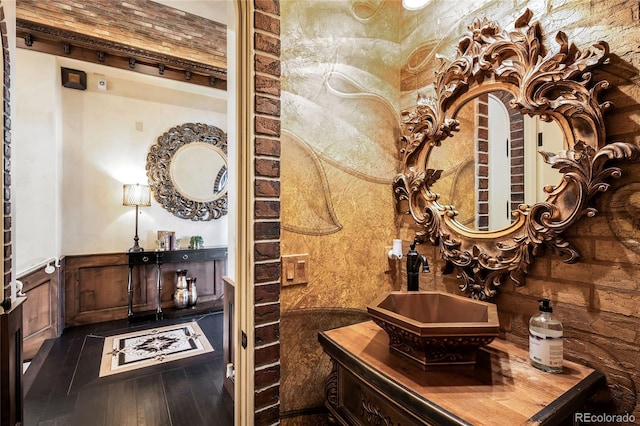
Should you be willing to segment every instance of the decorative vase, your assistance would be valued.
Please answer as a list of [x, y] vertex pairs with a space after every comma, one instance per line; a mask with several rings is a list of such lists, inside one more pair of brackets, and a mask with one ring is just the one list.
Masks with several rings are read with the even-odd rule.
[[196, 277], [189, 277], [191, 278], [187, 278], [188, 286], [188, 304], [194, 308], [197, 302], [198, 296], [196, 285]]
[[188, 306], [189, 298], [189, 294], [188, 290], [184, 289], [176, 289], [176, 291], [174, 294], [173, 299], [175, 307], [179, 309], [185, 308]]
[[189, 293], [186, 274], [187, 274], [187, 270], [177, 270], [176, 273], [177, 277], [176, 282], [176, 290], [173, 296], [174, 306], [179, 309], [187, 307], [189, 300]]
[[187, 270], [176, 270], [177, 279], [176, 280], [176, 289], [186, 289], [188, 288], [187, 277]]

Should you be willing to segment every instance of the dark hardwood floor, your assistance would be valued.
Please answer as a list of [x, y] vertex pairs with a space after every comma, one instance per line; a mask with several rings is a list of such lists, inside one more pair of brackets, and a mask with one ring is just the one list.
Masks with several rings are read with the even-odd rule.
[[[222, 382], [224, 373], [222, 340], [223, 326], [222, 312], [152, 321], [130, 325], [124, 320], [66, 329], [60, 338], [46, 342], [25, 373], [24, 426], [53, 426], [63, 425], [86, 426], [233, 426], [233, 404], [230, 397], [224, 392]], [[104, 377], [98, 377], [102, 346], [105, 336], [184, 322], [196, 320], [214, 348], [214, 352]]]

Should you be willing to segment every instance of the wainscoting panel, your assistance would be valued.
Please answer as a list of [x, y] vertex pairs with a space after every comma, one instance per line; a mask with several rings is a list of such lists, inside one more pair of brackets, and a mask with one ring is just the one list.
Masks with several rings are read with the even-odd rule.
[[[108, 321], [127, 317], [127, 298], [128, 262], [125, 253], [116, 254], [100, 254], [65, 257], [64, 291], [65, 301], [64, 326], [66, 327]], [[137, 309], [141, 304], [145, 310], [145, 300], [141, 300], [141, 291], [138, 287], [135, 292], [134, 305]], [[140, 282], [146, 282], [142, 281], [135, 281], [134, 285]]]
[[[64, 290], [64, 327], [82, 325], [127, 318], [127, 289], [129, 268], [127, 256], [124, 252], [114, 254], [97, 254], [65, 257]], [[176, 275], [175, 271], [179, 269], [188, 269], [188, 276], [197, 278], [198, 303], [222, 299], [223, 287], [222, 277], [226, 272], [226, 259], [216, 259], [199, 262], [179, 263], [164, 263], [160, 269], [163, 286], [161, 294], [161, 305], [163, 310], [174, 308], [173, 295], [175, 291]], [[156, 264], [135, 266], [133, 270], [133, 308], [134, 314], [156, 309], [157, 292], [156, 288], [158, 269]]]
[[20, 280], [23, 284], [23, 292], [28, 296], [23, 305], [23, 353], [26, 360], [33, 358], [45, 340], [58, 337], [59, 333], [59, 314], [60, 310], [59, 301], [59, 267], [51, 274], [45, 274], [44, 267], [26, 276], [21, 277]]

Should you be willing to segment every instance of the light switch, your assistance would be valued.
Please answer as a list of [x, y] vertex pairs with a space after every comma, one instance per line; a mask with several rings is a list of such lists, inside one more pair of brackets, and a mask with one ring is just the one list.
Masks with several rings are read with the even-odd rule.
[[286, 268], [286, 279], [287, 281], [291, 281], [294, 280], [295, 276], [295, 271], [292, 264], [291, 263], [287, 263]]
[[281, 272], [281, 282], [282, 286], [288, 286], [308, 283], [308, 260], [309, 254], [298, 254], [296, 255], [283, 255], [281, 258], [282, 271]]

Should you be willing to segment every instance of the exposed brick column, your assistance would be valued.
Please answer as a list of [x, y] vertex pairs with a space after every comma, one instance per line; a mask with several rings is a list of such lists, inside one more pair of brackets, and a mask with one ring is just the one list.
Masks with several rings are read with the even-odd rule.
[[476, 229], [484, 231], [488, 230], [489, 224], [489, 169], [488, 165], [489, 159], [488, 99], [488, 95], [483, 93], [477, 100], [476, 128], [477, 146], [477, 189]]
[[4, 265], [3, 288], [3, 299], [10, 296], [11, 292], [10, 286], [12, 278], [12, 237], [11, 228], [12, 224], [11, 209], [11, 193], [10, 189], [11, 185], [10, 174], [11, 144], [10, 93], [10, 61], [8, 37], [3, 5], [0, 4], [0, 27], [2, 44], [3, 64], [3, 161], [3, 228], [3, 251]]
[[280, 407], [279, 394], [280, 368], [280, 347], [279, 338], [280, 328], [280, 172], [280, 74], [281, 70], [280, 53], [280, 9], [278, 0], [255, 0], [254, 24], [255, 34], [254, 39], [255, 93], [255, 179], [254, 183], [255, 199], [255, 244], [254, 248], [255, 266], [255, 352], [254, 395], [255, 406], [254, 425], [278, 424]]
[[[511, 194], [510, 201], [511, 205], [510, 210], [514, 210], [524, 201], [524, 120], [521, 111], [511, 107], [509, 102], [513, 99], [513, 95], [505, 91], [497, 91], [491, 93], [504, 104], [509, 114], [510, 122], [510, 146], [509, 150], [510, 162], [510, 173], [511, 179], [510, 184]], [[478, 97], [477, 132], [478, 171], [477, 206], [477, 230], [488, 230], [490, 209], [488, 200], [489, 196], [488, 177], [489, 171], [488, 167], [489, 153], [488, 128], [488, 95], [484, 94]]]

